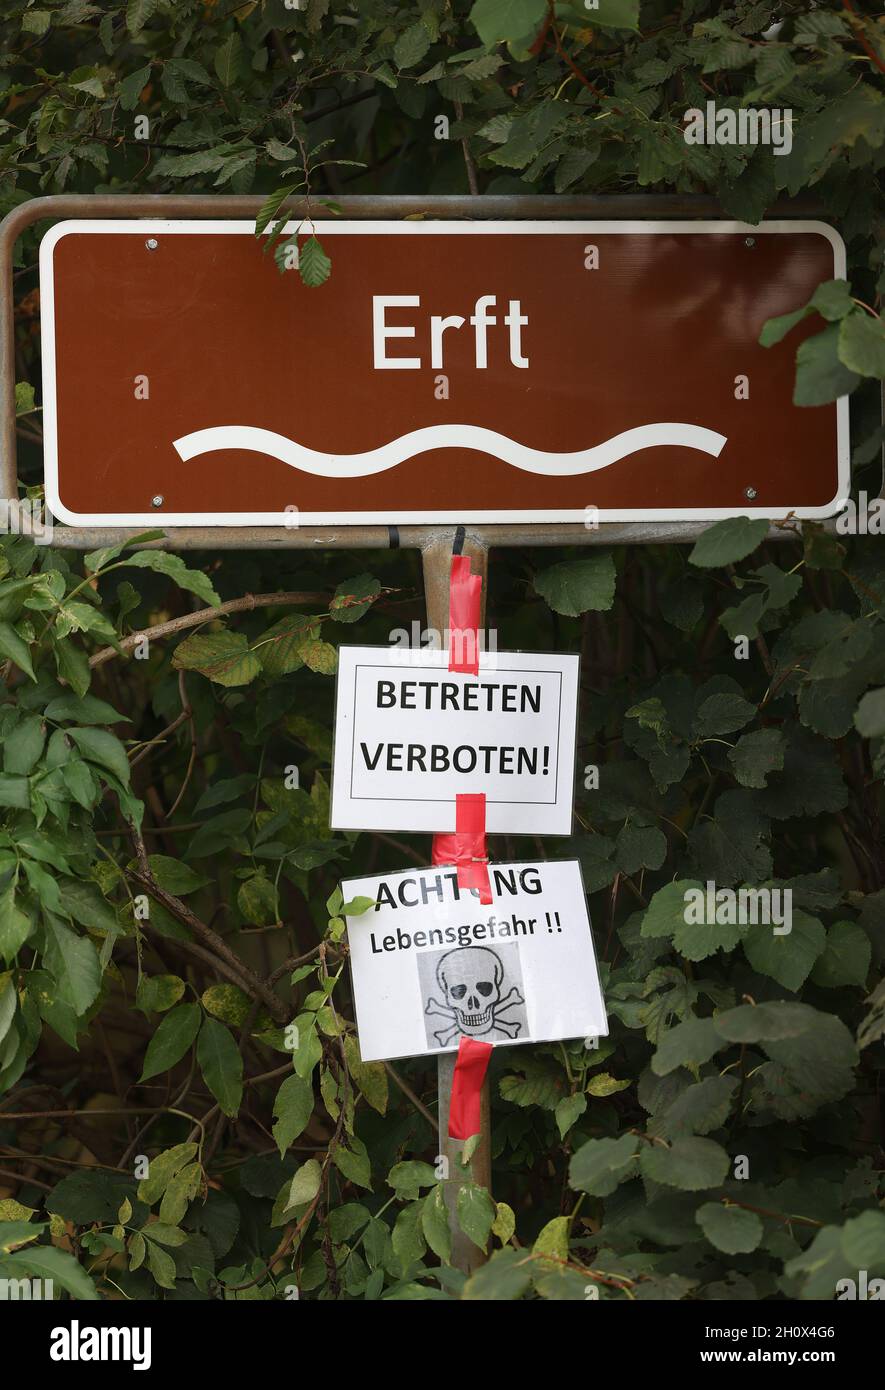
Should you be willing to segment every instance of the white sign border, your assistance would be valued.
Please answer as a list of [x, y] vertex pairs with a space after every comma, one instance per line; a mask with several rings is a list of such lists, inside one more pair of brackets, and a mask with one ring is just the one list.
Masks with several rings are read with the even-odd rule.
[[[254, 236], [253, 220], [122, 219], [70, 219], [54, 225], [41, 240], [39, 257], [40, 281], [45, 494], [48, 509], [57, 520], [69, 525], [169, 527], [190, 526], [292, 526], [295, 514], [298, 526], [538, 523], [585, 522], [585, 509], [490, 510], [318, 512], [181, 512], [77, 513], [65, 506], [60, 497], [57, 421], [53, 250], [63, 237], [80, 234], [165, 236], [201, 233]], [[819, 219], [775, 220], [757, 225], [721, 220], [672, 221], [596, 220], [405, 221], [380, 219], [353, 221], [320, 220], [312, 224], [320, 238], [337, 235], [407, 235], [578, 234], [685, 234], [762, 235], [803, 232], [823, 235], [833, 249], [833, 278], [846, 277], [846, 247], [840, 233]], [[601, 522], [718, 520], [739, 515], [754, 517], [812, 519], [829, 518], [844, 509], [850, 497], [849, 397], [837, 399], [837, 491], [832, 501], [821, 506], [788, 508], [776, 513], [765, 507], [705, 508], [599, 508], [595, 514]], [[291, 222], [284, 231], [295, 231], [299, 223]]]

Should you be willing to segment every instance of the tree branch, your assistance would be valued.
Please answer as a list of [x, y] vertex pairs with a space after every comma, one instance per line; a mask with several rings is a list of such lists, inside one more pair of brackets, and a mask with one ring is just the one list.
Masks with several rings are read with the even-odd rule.
[[265, 594], [247, 594], [239, 598], [227, 601], [215, 607], [206, 608], [193, 612], [129, 635], [121, 641], [119, 648], [107, 647], [101, 649], [89, 658], [89, 667], [94, 668], [134, 648], [142, 640], [164, 637], [221, 617], [231, 613], [266, 607], [321, 603], [325, 605], [328, 601], [328, 595], [320, 592], [296, 591]]

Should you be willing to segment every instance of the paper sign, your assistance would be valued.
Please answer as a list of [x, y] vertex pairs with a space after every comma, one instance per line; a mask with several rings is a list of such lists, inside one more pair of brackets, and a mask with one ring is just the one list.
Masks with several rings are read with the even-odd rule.
[[579, 657], [571, 654], [481, 652], [477, 677], [449, 671], [446, 651], [371, 647], [341, 647], [339, 657], [330, 825], [339, 829], [453, 832], [457, 794], [483, 792], [486, 797], [486, 830], [493, 833], [570, 834], [572, 821]]
[[462, 1035], [499, 1045], [605, 1035], [609, 1032], [578, 861], [490, 865], [493, 904], [481, 907], [474, 892], [459, 890], [455, 869], [416, 869], [350, 880], [341, 884], [346, 903], [358, 897], [373, 899], [375, 906], [347, 922], [360, 1051], [364, 1061], [456, 1051]]

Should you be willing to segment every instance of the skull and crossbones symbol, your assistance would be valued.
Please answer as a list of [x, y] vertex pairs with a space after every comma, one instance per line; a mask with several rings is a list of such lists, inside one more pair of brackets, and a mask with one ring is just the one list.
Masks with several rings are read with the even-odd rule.
[[441, 1003], [431, 996], [427, 1002], [424, 1015], [444, 1017], [449, 1023], [434, 1034], [441, 1047], [446, 1047], [460, 1034], [477, 1038], [496, 1029], [512, 1039], [518, 1036], [522, 1026], [521, 1022], [504, 1020], [500, 1015], [525, 1002], [516, 986], [502, 997], [501, 986], [504, 976], [504, 968], [496, 952], [484, 947], [473, 946], [457, 948], [447, 953], [437, 962], [436, 979], [445, 999]]

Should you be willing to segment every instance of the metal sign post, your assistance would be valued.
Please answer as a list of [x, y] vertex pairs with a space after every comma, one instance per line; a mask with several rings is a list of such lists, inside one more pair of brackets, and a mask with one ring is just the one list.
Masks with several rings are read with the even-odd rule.
[[[458, 1160], [464, 1146], [462, 1142], [448, 1137], [449, 1108], [456, 1054], [450, 1051], [437, 1058], [437, 1074], [440, 1156], [446, 1160], [448, 1178], [444, 1188], [452, 1232], [452, 1262], [467, 1274], [484, 1262], [486, 1256], [461, 1230], [457, 1220], [456, 1207], [459, 1183]], [[449, 582], [452, 553], [452, 534], [438, 530], [422, 550], [427, 626], [442, 635], [449, 624]], [[480, 1138], [469, 1165], [472, 1182], [491, 1190], [491, 1131], [489, 1082], [487, 1078], [482, 1087]], [[488, 547], [483, 540], [467, 535], [462, 553], [470, 557], [472, 571], [482, 578], [480, 624], [485, 625], [487, 611]]]

